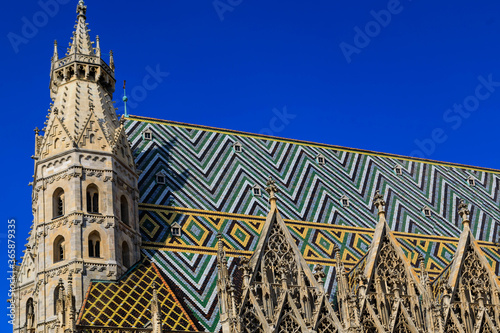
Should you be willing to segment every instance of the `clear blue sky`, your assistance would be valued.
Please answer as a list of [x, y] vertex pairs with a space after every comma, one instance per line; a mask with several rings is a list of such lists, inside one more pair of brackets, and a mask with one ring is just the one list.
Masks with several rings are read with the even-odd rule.
[[[120, 106], [122, 80], [127, 79], [132, 108], [131, 114], [287, 137], [405, 155], [416, 155], [434, 159], [500, 169], [497, 149], [500, 97], [500, 3], [489, 0], [469, 0], [441, 1], [417, 0], [302, 1], [224, 0], [103, 1], [87, 0], [87, 20], [90, 25], [92, 38], [100, 34], [102, 51], [114, 50], [118, 85], [115, 98]], [[3, 157], [2, 161], [4, 190], [0, 236], [2, 268], [6, 266], [6, 244], [7, 219], [16, 218], [18, 255], [23, 249], [31, 221], [31, 190], [28, 186], [33, 170], [34, 127], [43, 127], [49, 104], [49, 71], [54, 39], [58, 39], [60, 57], [64, 54], [73, 29], [77, 0], [42, 0], [41, 3], [57, 3], [59, 8], [42, 6], [38, 1], [7, 1], [3, 6], [0, 23], [2, 37]], [[143, 82], [148, 73], [158, 70], [169, 75], [159, 77], [159, 83], [149, 80], [145, 91]], [[0, 308], [0, 328], [4, 321], [5, 305]], [[6, 283], [1, 282], [0, 294], [7, 295]], [[0, 278], [6, 282], [6, 274], [2, 270]], [[35, 31], [27, 29], [30, 24], [35, 24]]]

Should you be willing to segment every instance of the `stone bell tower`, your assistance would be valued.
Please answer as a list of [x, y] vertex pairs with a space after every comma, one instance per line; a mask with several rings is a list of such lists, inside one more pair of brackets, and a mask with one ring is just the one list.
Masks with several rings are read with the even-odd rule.
[[42, 135], [36, 129], [34, 158], [35, 164], [32, 197], [33, 223], [21, 266], [17, 268], [17, 284], [13, 300], [17, 310], [13, 332], [74, 332], [77, 315], [92, 279], [115, 280], [140, 259], [140, 240], [138, 216], [138, 178], [130, 147], [124, 132], [123, 120], [118, 120], [112, 100], [115, 84], [113, 56], [110, 52], [109, 64], [102, 59], [98, 36], [95, 44], [91, 41], [86, 16], [87, 6], [80, 0], [77, 7], [77, 20], [70, 45], [64, 58], [59, 58], [56, 43], [51, 63], [50, 94], [52, 101]]

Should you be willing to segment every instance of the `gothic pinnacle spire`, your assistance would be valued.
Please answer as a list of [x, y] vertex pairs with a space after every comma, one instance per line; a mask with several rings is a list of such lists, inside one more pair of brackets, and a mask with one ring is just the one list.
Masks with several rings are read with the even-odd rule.
[[101, 55], [100, 42], [100, 38], [98, 34], [96, 37], [96, 46], [95, 50], [96, 56], [100, 57]]
[[77, 54], [90, 55], [94, 56], [95, 54], [89, 34], [89, 30], [87, 26], [86, 19], [86, 15], [87, 7], [82, 0], [80, 0], [77, 6], [77, 20], [75, 28], [76, 29], [73, 33], [73, 37], [70, 46], [69, 54]]
[[54, 50], [52, 60], [53, 62], [58, 60], [58, 52], [57, 45], [58, 47], [57, 40], [55, 40], [54, 43]]
[[112, 50], [110, 50], [110, 56], [109, 65], [110, 67], [114, 72], [115, 68], [114, 59], [114, 55]]

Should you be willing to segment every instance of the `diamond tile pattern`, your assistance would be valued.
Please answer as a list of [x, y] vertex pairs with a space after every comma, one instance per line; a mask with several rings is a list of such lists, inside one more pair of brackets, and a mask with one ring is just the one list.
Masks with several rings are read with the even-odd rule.
[[154, 264], [145, 261], [140, 263], [131, 269], [126, 275], [116, 282], [100, 281], [92, 282], [89, 292], [85, 300], [81, 314], [77, 324], [81, 326], [99, 326], [115, 328], [143, 328], [151, 321], [151, 305], [153, 285], [157, 285], [158, 298], [162, 313], [162, 321], [165, 329], [180, 331], [197, 331], [192, 321], [169, 287], [165, 282]]

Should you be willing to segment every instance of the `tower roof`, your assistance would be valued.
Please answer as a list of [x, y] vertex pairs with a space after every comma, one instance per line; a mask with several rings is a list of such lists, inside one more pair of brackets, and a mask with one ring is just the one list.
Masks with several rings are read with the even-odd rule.
[[67, 55], [76, 54], [91, 55], [95, 57], [96, 53], [93, 47], [93, 43], [90, 38], [88, 25], [86, 22], [86, 14], [87, 6], [85, 5], [83, 0], [80, 0], [77, 6], [77, 20], [75, 26], [75, 30], [73, 33], [72, 41]]
[[103, 87], [110, 96], [113, 95], [115, 82], [114, 73], [114, 60], [110, 57], [110, 66], [101, 58], [99, 36], [96, 37], [96, 47], [90, 37], [90, 30], [86, 21], [86, 17], [87, 7], [84, 2], [80, 0], [77, 6], [77, 19], [68, 49], [64, 57], [60, 59], [57, 52], [57, 44], [54, 45], [54, 52], [52, 58], [51, 80], [50, 84], [51, 96], [54, 99], [59, 87], [76, 79], [88, 81], [97, 82]]

